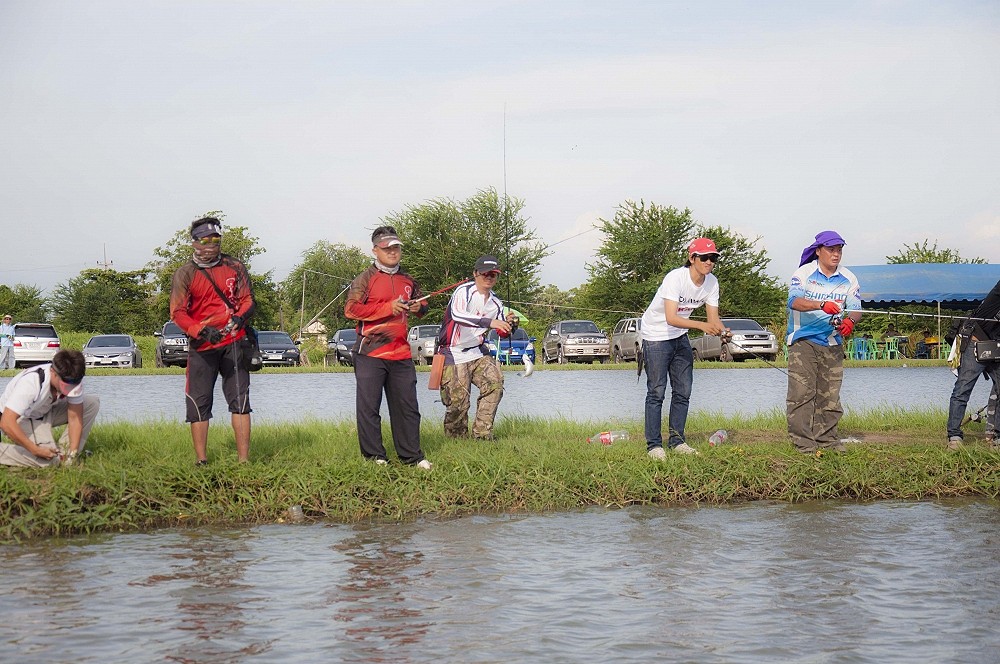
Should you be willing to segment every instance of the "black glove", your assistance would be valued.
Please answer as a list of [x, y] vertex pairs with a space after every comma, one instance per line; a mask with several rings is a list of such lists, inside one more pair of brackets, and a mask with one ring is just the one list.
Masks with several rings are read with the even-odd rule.
[[242, 328], [244, 323], [244, 319], [237, 315], [233, 315], [230, 320], [222, 331], [222, 334], [225, 335], [236, 331]]
[[217, 328], [210, 326], [205, 326], [199, 333], [198, 339], [205, 343], [211, 344], [215, 344], [221, 341], [223, 336], [222, 332]]

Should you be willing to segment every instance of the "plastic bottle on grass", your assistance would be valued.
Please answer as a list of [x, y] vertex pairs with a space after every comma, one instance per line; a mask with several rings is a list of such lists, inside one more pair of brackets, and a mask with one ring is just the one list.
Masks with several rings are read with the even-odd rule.
[[611, 430], [596, 433], [587, 439], [587, 443], [600, 443], [604, 445], [610, 445], [617, 441], [624, 440], [628, 440], [629, 436], [627, 431], [623, 430]]
[[718, 430], [709, 437], [709, 446], [718, 446], [723, 444], [728, 438], [728, 432], [723, 429]]

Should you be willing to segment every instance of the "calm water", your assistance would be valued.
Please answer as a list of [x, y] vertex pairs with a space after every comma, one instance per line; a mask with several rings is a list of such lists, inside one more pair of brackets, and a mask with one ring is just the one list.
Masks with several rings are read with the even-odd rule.
[[[505, 393], [499, 414], [559, 417], [580, 421], [641, 420], [645, 393], [645, 377], [637, 382], [634, 370], [580, 371], [537, 371], [527, 378], [512, 372], [506, 374]], [[256, 421], [280, 421], [307, 418], [330, 419], [354, 419], [355, 379], [353, 373], [315, 374], [262, 374], [251, 377], [251, 401]], [[847, 409], [868, 410], [882, 406], [946, 410], [955, 377], [945, 367], [846, 369], [842, 400]], [[787, 376], [777, 369], [696, 369], [691, 409], [727, 414], [760, 412], [777, 408], [783, 413]], [[184, 419], [183, 375], [158, 376], [93, 376], [86, 378], [86, 388], [102, 398], [101, 419]], [[429, 373], [417, 373], [421, 413], [426, 417], [443, 418], [444, 410], [435, 391], [426, 390]], [[976, 408], [986, 404], [990, 385], [984, 379], [978, 383], [969, 405]], [[221, 387], [217, 386], [215, 416], [227, 415]], [[1, 390], [10, 379], [0, 379]]]
[[385, 525], [277, 525], [233, 530], [172, 530], [0, 547], [0, 660], [7, 662], [281, 662], [287, 664], [325, 662], [992, 662], [1000, 659], [1000, 504], [981, 502], [755, 504], [733, 507], [637, 508], [521, 516], [491, 516]]

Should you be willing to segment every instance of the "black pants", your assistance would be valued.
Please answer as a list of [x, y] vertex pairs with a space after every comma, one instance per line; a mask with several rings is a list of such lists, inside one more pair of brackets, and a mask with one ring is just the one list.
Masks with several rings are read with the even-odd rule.
[[358, 354], [354, 359], [356, 383], [356, 413], [358, 434], [361, 452], [365, 458], [386, 459], [386, 452], [382, 442], [380, 411], [383, 389], [387, 399], [393, 442], [398, 457], [405, 463], [414, 464], [424, 459], [420, 446], [420, 416], [416, 392], [416, 372], [412, 360], [386, 360]]

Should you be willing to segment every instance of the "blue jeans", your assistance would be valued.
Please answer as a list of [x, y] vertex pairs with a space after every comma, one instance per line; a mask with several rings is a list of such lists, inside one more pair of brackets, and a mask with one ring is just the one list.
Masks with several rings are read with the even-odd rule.
[[647, 393], [645, 401], [645, 434], [648, 450], [663, 446], [662, 435], [662, 409], [668, 378], [671, 386], [671, 396], [668, 421], [669, 427], [668, 447], [672, 448], [685, 442], [684, 432], [693, 382], [693, 355], [687, 334], [672, 340], [662, 341], [643, 341], [643, 357], [647, 378]]
[[947, 427], [947, 434], [949, 438], [956, 436], [963, 437], [961, 425], [965, 416], [968, 402], [977, 381], [985, 371], [994, 382], [994, 387], [1000, 375], [1000, 362], [979, 363], [975, 358], [974, 347], [975, 342], [969, 341], [962, 351], [958, 373], [950, 400]]

